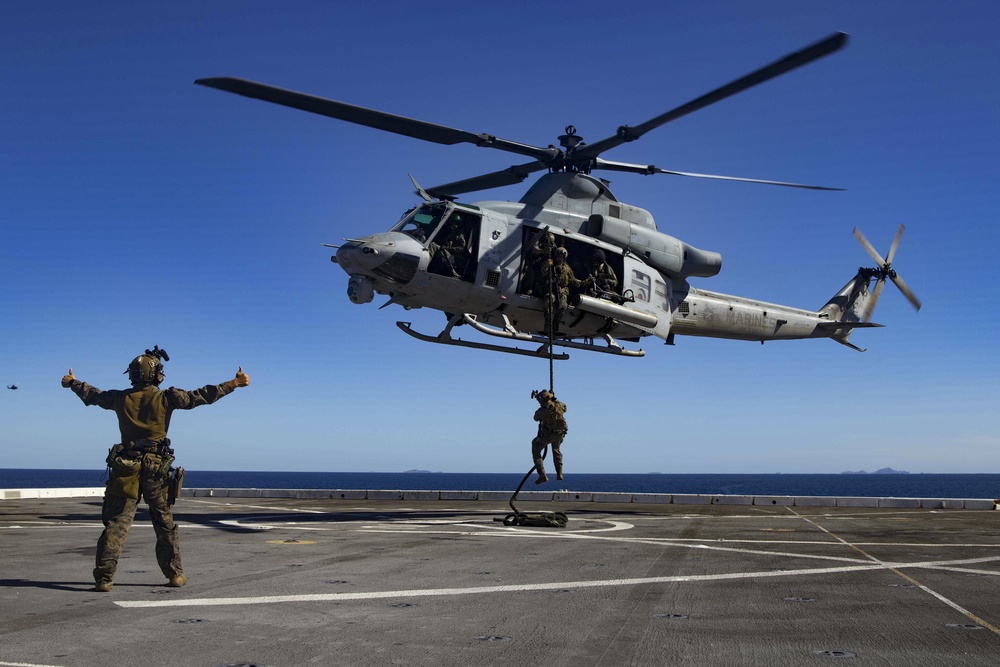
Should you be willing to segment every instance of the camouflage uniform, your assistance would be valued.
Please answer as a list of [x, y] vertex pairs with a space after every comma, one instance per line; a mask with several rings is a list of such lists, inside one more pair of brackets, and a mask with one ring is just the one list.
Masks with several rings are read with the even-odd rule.
[[553, 329], [553, 335], [558, 331], [564, 311], [568, 308], [570, 302], [571, 290], [577, 290], [583, 283], [576, 278], [570, 266], [565, 261], [565, 252], [561, 247], [556, 250], [563, 252], [563, 260], [556, 259], [543, 265], [543, 270], [539, 272], [535, 285], [534, 293], [543, 300], [543, 311], [545, 319], [544, 328], [548, 334], [550, 323]]
[[428, 249], [431, 257], [428, 270], [434, 273], [458, 278], [462, 277], [466, 264], [467, 252], [467, 239], [461, 228], [461, 219], [453, 215], [446, 224], [446, 226], [429, 245]]
[[541, 286], [537, 283], [545, 274], [547, 263], [551, 258], [552, 252], [556, 247], [554, 233], [546, 232], [524, 251], [525, 265], [521, 290], [523, 294], [539, 296], [547, 292], [547, 284], [544, 288], [544, 292], [540, 292]]
[[594, 259], [591, 265], [591, 273], [585, 281], [586, 285], [586, 294], [590, 296], [600, 298], [610, 292], [616, 292], [618, 284], [617, 276], [611, 266], [606, 263], [602, 257], [600, 260]]
[[534, 420], [539, 422], [537, 434], [532, 441], [532, 455], [538, 475], [536, 484], [547, 481], [541, 450], [550, 445], [558, 481], [563, 479], [563, 459], [560, 448], [568, 429], [564, 414], [567, 408], [564, 403], [560, 402], [550, 393], [546, 391], [539, 393], [537, 397], [540, 404], [534, 415]]
[[104, 496], [102, 519], [105, 529], [98, 541], [94, 577], [98, 584], [112, 581], [125, 539], [133, 521], [140, 494], [147, 504], [156, 536], [156, 559], [163, 574], [173, 581], [183, 576], [177, 527], [173, 520], [171, 507], [168, 502], [168, 476], [163, 464], [169, 441], [166, 437], [172, 412], [178, 409], [186, 410], [213, 403], [232, 392], [236, 386], [234, 381], [211, 385], [192, 391], [170, 388], [166, 390], [150, 385], [123, 390], [102, 391], [86, 383], [73, 379], [68, 386], [87, 406], [96, 405], [116, 413], [125, 450], [121, 458], [138, 463], [138, 491], [129, 488], [123, 477], [128, 474], [113, 467]]

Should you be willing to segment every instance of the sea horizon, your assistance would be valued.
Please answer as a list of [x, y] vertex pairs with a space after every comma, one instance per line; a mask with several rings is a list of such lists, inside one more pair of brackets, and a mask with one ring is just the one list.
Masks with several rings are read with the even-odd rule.
[[[536, 486], [529, 479], [525, 489], [562, 491], [726, 495], [827, 496], [949, 498], [1000, 498], [1000, 473], [844, 473], [568, 473], [565, 480]], [[418, 470], [393, 472], [203, 471], [187, 469], [184, 488], [348, 489], [513, 491], [525, 477], [525, 473], [449, 473]], [[0, 489], [100, 487], [104, 485], [106, 470], [0, 468]]]

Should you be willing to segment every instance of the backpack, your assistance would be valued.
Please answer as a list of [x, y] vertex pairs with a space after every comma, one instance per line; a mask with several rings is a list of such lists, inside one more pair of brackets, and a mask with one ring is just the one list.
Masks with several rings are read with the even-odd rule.
[[546, 425], [555, 430], [567, 431], [567, 424], [564, 415], [567, 409], [565, 404], [557, 400], [550, 400], [546, 406]]

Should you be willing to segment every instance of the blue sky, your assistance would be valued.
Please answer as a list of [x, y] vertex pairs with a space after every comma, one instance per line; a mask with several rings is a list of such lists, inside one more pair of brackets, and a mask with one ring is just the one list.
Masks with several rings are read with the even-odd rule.
[[[20, 387], [0, 394], [0, 467], [98, 468], [118, 432], [113, 415], [84, 405], [58, 382], [67, 369], [101, 389], [122, 388], [128, 360], [156, 343], [170, 352], [166, 384], [191, 389], [230, 378], [242, 364], [253, 384], [215, 405], [175, 416], [170, 430], [182, 464], [190, 469], [241, 470], [520, 472], [530, 467], [532, 389], [548, 386], [548, 366], [542, 361], [420, 343], [395, 329], [397, 319], [435, 333], [445, 321], [441, 313], [352, 305], [345, 296], [346, 279], [320, 244], [387, 229], [416, 201], [407, 173], [427, 187], [507, 167], [519, 158], [499, 151], [426, 143], [195, 86], [196, 77], [237, 76], [544, 147], [571, 123], [591, 142], [657, 115], [838, 30], [852, 35], [845, 50], [660, 128], [602, 157], [670, 169], [839, 186], [837, 194], [671, 177], [606, 173], [618, 198], [651, 211], [663, 231], [724, 256], [722, 273], [696, 286], [815, 310], [869, 260], [850, 232], [856, 225], [884, 253], [900, 223], [908, 226], [894, 265], [925, 304], [919, 314], [889, 285], [873, 317], [887, 328], [855, 333], [863, 355], [826, 340], [761, 344], [680, 338], [673, 348], [646, 339], [643, 360], [577, 353], [556, 367], [556, 392], [568, 405], [567, 472], [834, 472], [890, 466], [915, 472], [1000, 472], [996, 249], [1000, 240], [997, 7], [985, 2], [620, 2], [412, 3], [249, 2], [97, 3], [11, 1], [0, 4], [0, 217], [0, 384]], [[467, 195], [462, 200], [518, 199], [528, 184]]]

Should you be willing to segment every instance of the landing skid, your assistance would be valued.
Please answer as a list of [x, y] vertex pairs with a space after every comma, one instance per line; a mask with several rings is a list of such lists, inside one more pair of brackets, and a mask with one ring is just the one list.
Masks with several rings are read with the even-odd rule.
[[[550, 359], [550, 340], [547, 336], [526, 333], [516, 330], [507, 317], [501, 314], [504, 322], [503, 329], [486, 325], [478, 321], [473, 314], [456, 314], [450, 318], [446, 327], [436, 336], [430, 336], [413, 330], [410, 322], [397, 322], [397, 327], [409, 335], [422, 341], [480, 349]], [[570, 339], [556, 338], [551, 343], [556, 346], [630, 357], [644, 357], [643, 349], [635, 350], [624, 349], [610, 336], [606, 334], [602, 337], [607, 345], [602, 346], [589, 342], [577, 342]], [[487, 335], [527, 343], [537, 343], [541, 345], [535, 350], [462, 340], [451, 336], [451, 329], [460, 323], [468, 324], [478, 331]], [[552, 353], [551, 358], [555, 360], [564, 360], [570, 357], [565, 353]]]

